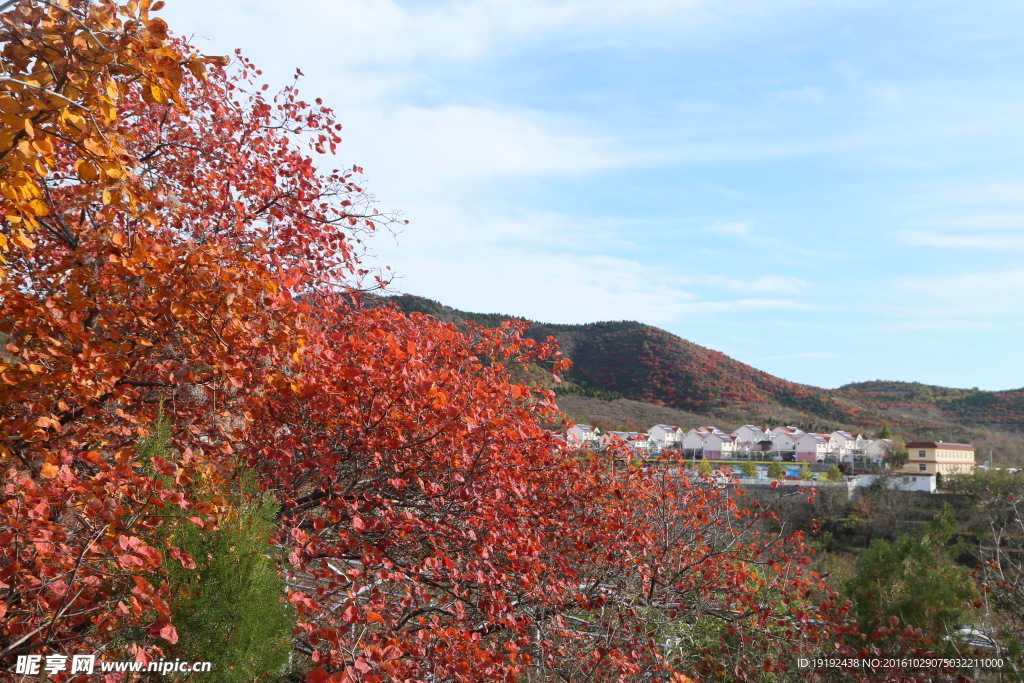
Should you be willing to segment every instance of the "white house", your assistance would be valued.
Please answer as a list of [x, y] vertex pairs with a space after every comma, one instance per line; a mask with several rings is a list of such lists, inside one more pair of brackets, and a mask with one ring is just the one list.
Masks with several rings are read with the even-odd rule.
[[704, 446], [704, 440], [711, 434], [719, 430], [712, 426], [703, 426], [691, 429], [684, 435], [682, 443], [684, 449], [691, 450], [701, 450]]
[[796, 460], [803, 462], [815, 462], [823, 460], [829, 454], [829, 447], [830, 437], [824, 435], [813, 433], [805, 433], [795, 439]]
[[773, 450], [780, 451], [791, 451], [795, 450], [796, 444], [796, 440], [806, 433], [797, 428], [788, 426], [781, 426], [771, 430], [773, 435], [772, 438]]
[[601, 433], [599, 428], [593, 427], [586, 425], [577, 424], [567, 430], [567, 445], [571, 448], [599, 448], [601, 444]]
[[834, 431], [829, 435], [830, 439], [830, 454], [834, 455], [841, 459], [850, 456], [856, 449], [857, 444], [861, 440], [859, 436], [854, 436], [848, 432], [844, 431]]
[[704, 439], [703, 452], [704, 459], [730, 459], [736, 450], [736, 438], [731, 435], [726, 434], [718, 430], [716, 430]]
[[656, 443], [660, 448], [677, 448], [681, 447], [683, 437], [685, 434], [680, 427], [669, 425], [658, 424], [650, 428], [647, 433], [652, 441]]
[[652, 443], [648, 434], [644, 433], [615, 431], [610, 431], [601, 436], [601, 440], [602, 446], [606, 448], [620, 448], [624, 446], [636, 451], [638, 455], [646, 455], [651, 449]]
[[736, 448], [739, 450], [750, 450], [758, 443], [765, 441], [771, 441], [772, 437], [772, 433], [770, 429], [760, 427], [752, 425], [743, 425], [731, 434], [736, 440]]
[[865, 451], [867, 455], [872, 461], [877, 462], [881, 461], [887, 454], [889, 450], [893, 445], [893, 441], [890, 439], [876, 439], [868, 444]]

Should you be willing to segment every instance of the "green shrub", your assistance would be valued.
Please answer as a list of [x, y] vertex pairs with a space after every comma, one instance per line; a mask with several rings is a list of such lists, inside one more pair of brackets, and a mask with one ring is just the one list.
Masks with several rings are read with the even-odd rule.
[[[172, 656], [213, 663], [210, 673], [192, 675], [196, 682], [237, 683], [276, 680], [286, 673], [296, 619], [293, 606], [287, 602], [281, 572], [284, 562], [281, 551], [269, 542], [277, 526], [277, 504], [268, 496], [256, 493], [252, 473], [243, 471], [226, 504], [218, 529], [204, 530], [186, 519], [191, 513], [177, 508], [179, 516], [168, 526], [167, 544], [189, 553], [196, 563], [196, 568], [186, 568], [181, 561], [165, 555], [163, 562], [171, 595], [171, 618], [180, 639], [170, 650]], [[148, 435], [137, 443], [136, 450], [145, 468], [155, 455], [173, 460], [170, 423], [161, 414]]]

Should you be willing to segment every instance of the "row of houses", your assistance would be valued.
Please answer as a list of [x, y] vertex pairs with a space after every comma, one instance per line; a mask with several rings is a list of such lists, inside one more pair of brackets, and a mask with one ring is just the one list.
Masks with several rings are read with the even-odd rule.
[[706, 459], [728, 459], [758, 451], [773, 451], [801, 462], [816, 462], [831, 458], [841, 461], [862, 458], [879, 463], [893, 443], [888, 439], [870, 439], [843, 431], [836, 431], [827, 435], [808, 432], [789, 426], [766, 428], [747, 424], [728, 434], [713, 426], [701, 426], [686, 431], [677, 426], [660, 424], [652, 426], [646, 433], [617, 431], [601, 432], [598, 428], [587, 425], [575, 425], [567, 430], [565, 437], [568, 445], [577, 448], [602, 449], [614, 446], [626, 446], [635, 450], [641, 457], [665, 450], [677, 450], [686, 455], [700, 455]]

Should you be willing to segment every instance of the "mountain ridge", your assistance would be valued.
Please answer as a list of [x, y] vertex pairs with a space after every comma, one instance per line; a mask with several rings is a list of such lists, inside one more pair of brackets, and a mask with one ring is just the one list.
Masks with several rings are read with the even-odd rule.
[[[626, 400], [679, 411], [681, 415], [696, 415], [725, 424], [792, 424], [811, 431], [831, 432], [837, 429], [878, 430], [883, 423], [911, 438], [962, 439], [983, 443], [1014, 461], [1024, 458], [1024, 450], [1013, 436], [1024, 430], [1024, 389], [992, 392], [886, 380], [849, 383], [832, 390], [788, 381], [656, 327], [633, 321], [609, 321], [569, 325], [529, 321], [527, 336], [539, 340], [554, 336], [573, 365], [564, 376], [565, 385], [551, 385], [561, 396], [577, 395], [571, 402], [578, 417], [588, 418], [586, 406], [597, 400]], [[462, 324], [463, 320], [493, 327], [508, 319], [527, 320], [520, 316], [462, 311], [423, 297], [407, 294], [374, 298], [369, 305], [392, 304], [405, 311], [430, 314], [442, 321]], [[634, 405], [630, 414], [638, 414]]]

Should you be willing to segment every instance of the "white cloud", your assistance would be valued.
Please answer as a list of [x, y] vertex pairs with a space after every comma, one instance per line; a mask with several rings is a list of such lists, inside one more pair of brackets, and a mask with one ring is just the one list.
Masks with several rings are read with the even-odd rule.
[[611, 319], [632, 319], [663, 326], [699, 319], [706, 323], [721, 316], [770, 310], [811, 310], [809, 306], [795, 299], [762, 295], [800, 293], [808, 284], [796, 277], [765, 275], [747, 278], [722, 276], [698, 265], [682, 269], [670, 252], [663, 258], [649, 258], [651, 251], [630, 243], [627, 226], [610, 222], [590, 223], [553, 213], [525, 212], [516, 218], [481, 207], [456, 210], [441, 204], [424, 209], [431, 214], [433, 230], [418, 229], [401, 236], [399, 249], [383, 245], [378, 251], [381, 262], [391, 264], [400, 277], [394, 289], [430, 297], [464, 310], [497, 311], [549, 322], [580, 323]]
[[711, 274], [702, 274], [693, 279], [684, 277], [684, 281], [692, 283], [700, 283], [724, 290], [751, 293], [769, 292], [792, 293], [797, 293], [805, 289], [809, 285], [805, 280], [795, 277], [783, 275], [765, 275], [746, 280]]
[[614, 142], [584, 135], [572, 122], [534, 112], [450, 104], [432, 108], [409, 106], [358, 112], [348, 127], [354, 130], [354, 143], [345, 151], [347, 155], [371, 155], [385, 163], [376, 165], [373, 176], [399, 177], [403, 184], [436, 188], [455, 183], [488, 179], [503, 175], [544, 176], [577, 175], [631, 163], [631, 156], [615, 150]]
[[898, 235], [908, 245], [942, 248], [986, 250], [1003, 250], [1010, 249], [1015, 250], [1024, 248], [1024, 234], [995, 234], [991, 233], [951, 234], [923, 231], [902, 231]]
[[771, 92], [767, 95], [770, 101], [782, 103], [803, 103], [818, 104], [824, 102], [826, 98], [825, 91], [821, 88], [817, 87], [805, 86], [805, 87], [789, 89]]
[[728, 236], [746, 237], [750, 235], [754, 225], [754, 221], [750, 220], [744, 221], [737, 221], [718, 223], [708, 227], [708, 231], [718, 234]]
[[279, 3], [261, 0], [246, 4], [222, 3], [212, 6], [180, 1], [166, 14], [189, 12], [180, 6], [192, 6], [192, 13], [204, 16], [206, 23], [234, 27], [239, 33], [270, 32], [262, 18], [275, 16], [274, 32], [292, 45], [329, 47], [341, 62], [366, 65], [406, 65], [419, 59], [476, 60], [502, 50], [545, 41], [555, 36], [573, 43], [611, 45], [629, 44], [641, 36], [648, 41], [666, 40], [696, 44], [718, 39], [730, 30], [809, 8], [836, 6], [834, 0], [776, 0], [770, 4], [755, 0], [637, 0], [627, 3], [616, 0], [453, 0], [437, 3], [411, 4], [388, 0], [321, 0], [286, 9]]
[[937, 324], [950, 334], [975, 335], [983, 329], [992, 330], [1020, 329], [1023, 325], [1015, 312], [1020, 306], [1020, 294], [1024, 289], [1024, 269], [1015, 268], [971, 273], [951, 273], [902, 278], [892, 282], [889, 290], [892, 300], [902, 303], [889, 307], [891, 317], [901, 321], [901, 329], [934, 329]]

